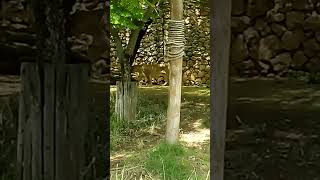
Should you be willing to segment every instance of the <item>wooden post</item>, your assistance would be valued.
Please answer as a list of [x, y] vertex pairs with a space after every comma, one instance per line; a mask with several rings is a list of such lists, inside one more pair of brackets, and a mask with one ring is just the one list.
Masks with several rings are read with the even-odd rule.
[[227, 115], [228, 90], [229, 68], [229, 53], [230, 49], [231, 27], [231, 0], [212, 0], [211, 3], [211, 13], [212, 11], [211, 19], [212, 23], [211, 24], [211, 50], [212, 56], [211, 63], [212, 67], [211, 78], [213, 81], [211, 84], [213, 91], [211, 91], [211, 107], [212, 121], [211, 128], [212, 126], [211, 137], [212, 144], [211, 163], [211, 176], [213, 180], [224, 180], [224, 162], [225, 140], [225, 134]]
[[119, 120], [135, 120], [136, 118], [137, 104], [138, 91], [138, 87], [137, 82], [119, 81], [117, 81], [116, 84], [117, 89], [116, 98], [115, 113], [116, 113]]
[[[38, 66], [34, 63], [23, 63], [21, 69], [21, 92], [19, 112], [18, 145], [17, 158], [18, 180], [82, 180], [81, 170], [83, 170], [85, 161], [84, 148], [85, 137], [87, 129], [88, 93], [88, 67], [80, 64], [70, 64], [57, 66], [52, 64], [44, 64], [44, 79], [43, 77], [44, 91], [43, 96], [41, 96], [41, 85]], [[43, 100], [43, 106], [41, 106], [41, 100]]]
[[[173, 144], [177, 143], [179, 136], [180, 117], [181, 99], [181, 95], [182, 73], [182, 68], [183, 56], [179, 56], [173, 57], [169, 57], [168, 60], [170, 62], [170, 66], [169, 83], [170, 81], [169, 90], [169, 99], [167, 113], [167, 118], [166, 139], [166, 143]], [[171, 20], [183, 21], [183, 0], [171, 0]], [[180, 54], [177, 52], [184, 52], [184, 46], [178, 47], [174, 47], [177, 45], [170, 47], [171, 53], [176, 54]], [[175, 31], [171, 36], [178, 38], [184, 37], [184, 34], [179, 34]], [[177, 29], [169, 29], [169, 31], [175, 30]]]

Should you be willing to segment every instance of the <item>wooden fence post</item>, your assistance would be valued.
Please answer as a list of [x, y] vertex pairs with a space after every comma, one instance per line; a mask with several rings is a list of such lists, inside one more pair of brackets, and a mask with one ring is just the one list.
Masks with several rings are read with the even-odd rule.
[[[21, 69], [21, 93], [19, 111], [18, 142], [17, 146], [17, 159], [18, 179], [21, 180], [82, 180], [81, 170], [83, 170], [85, 161], [84, 146], [87, 129], [88, 107], [88, 67], [81, 64], [68, 64], [62, 65], [44, 64], [44, 77], [40, 77], [38, 66], [34, 63], [23, 63]], [[41, 101], [43, 101], [43, 106], [41, 107]], [[40, 80], [43, 79], [43, 84]]]
[[211, 151], [212, 149], [211, 158], [211, 179], [216, 180], [224, 180], [224, 162], [225, 140], [225, 135], [227, 116], [228, 94], [229, 70], [229, 58], [231, 34], [231, 0], [214, 0], [210, 1], [211, 5], [211, 43], [211, 51], [212, 55], [211, 62], [212, 70], [211, 74], [211, 78], [213, 81], [211, 84], [213, 91], [211, 91], [211, 107], [212, 121], [211, 128], [212, 126], [211, 137], [212, 144]]

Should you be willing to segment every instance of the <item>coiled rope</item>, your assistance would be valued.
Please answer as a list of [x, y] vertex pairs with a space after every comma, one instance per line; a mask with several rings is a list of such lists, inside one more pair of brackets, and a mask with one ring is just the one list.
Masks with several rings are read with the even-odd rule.
[[[169, 57], [169, 60], [174, 60], [180, 58], [184, 56], [184, 44], [185, 40], [184, 31], [184, 21], [182, 20], [169, 20], [169, 27], [168, 40], [167, 44], [168, 46], [168, 50], [167, 57]], [[178, 48], [178, 50], [176, 49], [174, 48]]]

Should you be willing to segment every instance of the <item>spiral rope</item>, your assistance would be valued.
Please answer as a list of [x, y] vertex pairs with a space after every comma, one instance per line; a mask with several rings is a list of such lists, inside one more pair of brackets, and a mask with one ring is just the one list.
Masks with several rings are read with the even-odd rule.
[[[168, 41], [167, 46], [168, 44], [168, 50], [167, 57], [169, 57], [169, 59], [174, 60], [180, 58], [184, 56], [184, 44], [185, 40], [184, 31], [184, 21], [182, 20], [169, 20], [169, 26]], [[177, 51], [173, 51], [172, 48], [181, 48]]]

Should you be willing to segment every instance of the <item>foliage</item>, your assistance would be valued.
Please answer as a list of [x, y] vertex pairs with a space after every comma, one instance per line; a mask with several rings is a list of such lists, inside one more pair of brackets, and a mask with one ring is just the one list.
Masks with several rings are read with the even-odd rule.
[[320, 73], [318, 72], [314, 73], [310, 73], [302, 71], [290, 71], [288, 74], [288, 78], [290, 79], [302, 81], [306, 82], [310, 84], [319, 84], [320, 82]]
[[124, 29], [128, 28], [133, 30], [134, 29], [141, 29], [146, 21], [147, 21], [149, 17], [155, 17], [155, 13], [148, 14], [147, 12], [149, 8], [151, 8], [155, 9], [156, 7], [154, 3], [149, 0], [111, 0], [110, 5], [110, 14], [111, 24], [115, 27], [119, 29]]

